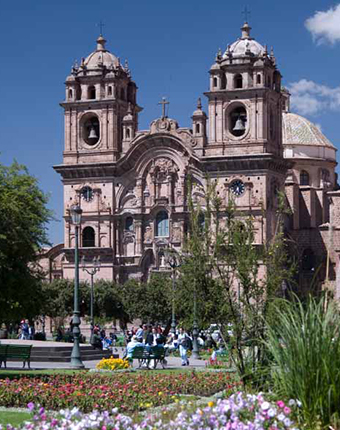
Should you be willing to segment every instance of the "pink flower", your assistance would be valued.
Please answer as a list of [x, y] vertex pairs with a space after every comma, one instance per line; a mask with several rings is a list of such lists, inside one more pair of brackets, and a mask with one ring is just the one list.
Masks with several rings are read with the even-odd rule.
[[277, 402], [277, 406], [281, 408], [284, 408], [285, 407], [285, 403], [284, 402], [280, 400], [280, 401]]
[[284, 412], [287, 416], [288, 415], [291, 413], [291, 409], [290, 408], [286, 406], [285, 408], [284, 406]]

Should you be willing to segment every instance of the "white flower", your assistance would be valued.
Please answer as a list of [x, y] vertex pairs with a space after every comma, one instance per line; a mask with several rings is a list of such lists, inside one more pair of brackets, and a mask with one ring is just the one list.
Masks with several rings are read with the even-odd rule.
[[261, 405], [261, 409], [265, 411], [269, 409], [270, 407], [270, 403], [266, 401], [264, 401]]
[[273, 417], [276, 415], [276, 410], [274, 408], [270, 408], [268, 411], [268, 416], [272, 418]]
[[298, 400], [296, 400], [296, 403], [298, 407], [301, 407], [302, 403]]
[[285, 418], [284, 421], [283, 420], [285, 426], [288, 427], [290, 426], [292, 422], [291, 421], [289, 418]]
[[296, 403], [297, 402], [293, 399], [290, 399], [288, 403], [289, 406], [294, 406]]
[[286, 418], [284, 414], [282, 413], [280, 413], [277, 417], [279, 421], [284, 421], [285, 417]]

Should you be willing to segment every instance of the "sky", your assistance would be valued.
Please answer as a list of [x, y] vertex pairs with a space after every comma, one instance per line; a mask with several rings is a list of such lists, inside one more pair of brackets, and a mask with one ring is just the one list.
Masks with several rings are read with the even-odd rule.
[[51, 166], [62, 163], [63, 139], [63, 111], [59, 104], [65, 98], [64, 82], [75, 60], [79, 61], [95, 49], [100, 20], [104, 23], [103, 31], [109, 50], [121, 58], [122, 63], [127, 59], [134, 79], [138, 87], [138, 102], [144, 109], [140, 116], [140, 129], [147, 129], [152, 120], [160, 116], [159, 100], [165, 95], [170, 102], [168, 115], [177, 120], [182, 127], [190, 126], [197, 99], [201, 95], [206, 106], [202, 93], [208, 89], [210, 67], [219, 48], [223, 50], [240, 36], [240, 28], [244, 20], [243, 10], [246, 5], [251, 12], [248, 20], [252, 28], [252, 36], [263, 45], [273, 46], [279, 69], [283, 77], [283, 84], [292, 92], [292, 110], [317, 124], [335, 146], [340, 147], [339, 125], [340, 101], [340, 3], [326, 0], [295, 1], [249, 0], [245, 3], [226, 0], [205, 1], [199, 0], [128, 0], [0, 0], [0, 133], [0, 163], [10, 165], [14, 159], [27, 166], [30, 173], [38, 179], [40, 187], [50, 195], [49, 207], [53, 210], [55, 219], [49, 226], [50, 241], [55, 244], [63, 242], [63, 205], [62, 182]]

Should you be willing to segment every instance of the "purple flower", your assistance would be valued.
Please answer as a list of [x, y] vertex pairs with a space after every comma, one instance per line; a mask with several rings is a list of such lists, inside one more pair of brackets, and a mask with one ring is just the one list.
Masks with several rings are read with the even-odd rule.
[[35, 406], [33, 402], [30, 402], [27, 404], [27, 408], [32, 412], [34, 410]]

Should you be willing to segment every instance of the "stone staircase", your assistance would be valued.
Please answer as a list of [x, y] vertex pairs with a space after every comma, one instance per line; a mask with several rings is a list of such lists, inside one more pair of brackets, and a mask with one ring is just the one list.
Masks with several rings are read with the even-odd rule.
[[[31, 362], [69, 362], [71, 357], [72, 348], [72, 344], [69, 346], [57, 346], [45, 347], [33, 346], [31, 353]], [[83, 345], [80, 347], [81, 353], [81, 357], [82, 361], [98, 361], [104, 357], [107, 358], [112, 356], [115, 358], [119, 358], [119, 354], [115, 353], [113, 355], [111, 351], [94, 349], [89, 345]]]

